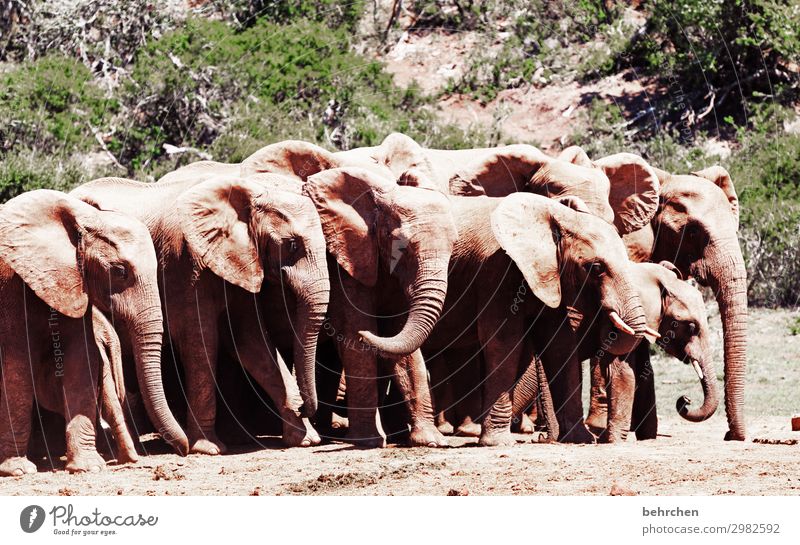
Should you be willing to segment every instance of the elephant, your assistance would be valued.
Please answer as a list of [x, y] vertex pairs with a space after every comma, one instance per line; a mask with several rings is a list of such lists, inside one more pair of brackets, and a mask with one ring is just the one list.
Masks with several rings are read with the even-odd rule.
[[[523, 363], [529, 362], [533, 353], [528, 342], [542, 330], [548, 331], [547, 322], [562, 322], [564, 307], [573, 305], [588, 313], [590, 303], [625, 331], [641, 336], [645, 322], [645, 316], [629, 270], [630, 266], [622, 241], [611, 225], [589, 213], [579, 199], [566, 199], [562, 202], [529, 193], [515, 193], [506, 197], [450, 197], [459, 235], [453, 250], [448, 278], [449, 288], [441, 317], [423, 346], [423, 354], [434, 377], [436, 365], [449, 365], [447, 372], [463, 362], [465, 353], [471, 356], [480, 354], [485, 366], [482, 382], [482, 427], [479, 444], [489, 446], [511, 443], [512, 389]], [[562, 439], [568, 441], [585, 441], [588, 433], [582, 424], [583, 411], [579, 395], [571, 395], [559, 418]], [[566, 374], [580, 373], [580, 361], [564, 360], [568, 364], [560, 371]]]
[[[676, 407], [680, 415], [689, 421], [698, 422], [706, 420], [714, 414], [718, 405], [715, 369], [709, 343], [710, 336], [705, 304], [701, 292], [682, 279], [679, 270], [667, 261], [659, 263], [635, 263], [633, 270], [649, 326], [658, 332], [658, 336], [652, 340], [679, 361], [692, 365], [700, 380], [704, 396], [702, 405], [696, 409], [689, 409], [690, 401], [686, 396], [679, 397]], [[592, 431], [601, 435], [609, 442], [624, 441], [628, 430], [634, 430], [638, 440], [655, 439], [657, 434], [657, 422], [654, 375], [649, 360], [649, 339], [643, 340], [638, 348], [624, 356], [614, 355], [616, 342], [629, 348], [631, 339], [621, 339], [625, 334], [611, 338], [607, 330], [603, 336], [609, 342], [602, 342], [591, 361], [592, 374], [600, 373], [605, 381], [592, 381], [595, 388], [604, 382], [608, 382], [607, 407], [600, 403], [603, 395], [593, 392], [587, 424]], [[601, 417], [608, 413], [607, 422]]]
[[[447, 291], [447, 270], [457, 233], [448, 198], [436, 191], [396, 184], [394, 180], [360, 167], [344, 167], [324, 170], [308, 177], [302, 191], [313, 200], [321, 219], [329, 254], [329, 269], [333, 278], [329, 318], [322, 339], [335, 344], [335, 350], [343, 365], [347, 384], [348, 440], [364, 447], [383, 447], [386, 441], [382, 430], [377, 427], [378, 416], [377, 359], [386, 358], [392, 366], [391, 372], [405, 393], [404, 402], [409, 411], [411, 427], [409, 441], [412, 445], [442, 446], [447, 443], [427, 416], [432, 411], [424, 365], [419, 350], [439, 318]], [[376, 335], [375, 331], [390, 332], [388, 337]], [[332, 385], [338, 390], [338, 379]]]
[[[720, 312], [723, 329], [724, 359], [724, 396], [728, 428], [724, 440], [744, 440], [746, 436], [744, 416], [744, 394], [746, 367], [747, 303], [747, 282], [745, 265], [737, 235], [739, 223], [739, 203], [733, 182], [728, 172], [720, 166], [714, 166], [686, 175], [677, 175], [653, 168], [659, 180], [659, 198], [657, 210], [648, 223], [639, 229], [627, 232], [623, 236], [630, 258], [635, 261], [673, 262], [684, 278], [692, 278], [713, 290]], [[592, 163], [581, 149], [571, 149], [564, 158], [588, 167]]]
[[188, 453], [188, 440], [169, 409], [161, 380], [160, 358], [163, 330], [156, 271], [157, 263], [154, 248], [146, 228], [133, 218], [116, 212], [99, 210], [67, 194], [49, 190], [32, 190], [8, 201], [0, 210], [0, 345], [3, 354], [0, 423], [0, 475], [23, 475], [36, 472], [36, 467], [27, 458], [34, 398], [43, 408], [66, 415], [66, 469], [71, 472], [100, 471], [106, 464], [96, 451], [96, 418], [101, 366], [99, 349], [86, 335], [93, 330], [93, 313], [88, 311], [90, 306], [111, 314], [121, 330], [130, 336], [138, 379], [147, 412], [164, 439], [181, 455]]
[[[166, 328], [183, 365], [186, 377], [188, 435], [192, 453], [215, 455], [227, 450], [216, 434], [216, 369], [221, 337], [230, 338], [234, 356], [273, 400], [283, 424], [283, 441], [290, 446], [309, 446], [320, 443], [320, 437], [307, 421], [317, 409], [315, 377], [316, 344], [327, 308], [330, 289], [322, 229], [316, 210], [308, 198], [253, 181], [225, 175], [196, 183], [190, 179], [151, 184], [116, 178], [99, 179], [77, 187], [71, 194], [100, 208], [122, 211], [139, 218], [147, 226], [159, 257], [159, 275]], [[275, 326], [281, 329], [295, 359], [297, 382], [277, 352]]]

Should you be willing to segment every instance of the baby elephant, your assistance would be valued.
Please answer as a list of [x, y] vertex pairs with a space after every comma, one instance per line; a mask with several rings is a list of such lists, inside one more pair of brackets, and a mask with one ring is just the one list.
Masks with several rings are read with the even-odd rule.
[[[653, 339], [666, 353], [683, 362], [693, 366], [701, 382], [705, 400], [698, 409], [689, 409], [690, 400], [684, 395], [676, 403], [679, 414], [687, 420], [698, 422], [711, 418], [718, 405], [718, 397], [715, 372], [709, 346], [709, 329], [704, 301], [700, 292], [687, 282], [680, 279], [680, 274], [672, 263], [635, 263], [633, 270], [649, 327], [658, 331], [659, 337]], [[635, 346], [635, 341], [623, 333], [606, 331], [591, 362], [592, 383], [590, 412], [586, 420], [587, 426], [604, 441], [613, 442], [625, 440], [628, 430], [633, 430], [639, 440], [656, 438], [657, 428], [654, 373], [649, 360], [649, 346], [647, 341]], [[619, 346], [636, 347], [624, 356], [616, 356]]]
[[[0, 393], [0, 475], [22, 475], [36, 472], [36, 467], [27, 458], [34, 399], [43, 408], [66, 416], [67, 471], [99, 471], [105, 464], [95, 447], [99, 387], [102, 375], [102, 354], [91, 334], [95, 322], [89, 305], [112, 315], [116, 326], [125, 328], [132, 341], [137, 374], [148, 414], [163, 437], [183, 456], [188, 452], [188, 440], [169, 409], [164, 396], [160, 365], [163, 328], [156, 272], [157, 263], [153, 244], [144, 225], [126, 215], [97, 209], [61, 192], [37, 189], [10, 200], [0, 210], [0, 349], [3, 354]], [[128, 443], [127, 458], [135, 456]]]

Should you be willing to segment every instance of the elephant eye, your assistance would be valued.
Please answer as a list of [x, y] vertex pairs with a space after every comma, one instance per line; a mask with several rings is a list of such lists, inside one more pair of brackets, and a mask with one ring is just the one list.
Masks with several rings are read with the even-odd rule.
[[587, 273], [596, 276], [600, 276], [605, 273], [605, 265], [600, 262], [590, 262], [592, 263], [587, 263], [584, 267]]
[[298, 248], [298, 245], [296, 239], [292, 238], [289, 242], [289, 252], [292, 253], [296, 252]]
[[114, 277], [122, 279], [127, 279], [128, 275], [128, 271], [126, 267], [122, 265], [112, 265], [111, 272]]

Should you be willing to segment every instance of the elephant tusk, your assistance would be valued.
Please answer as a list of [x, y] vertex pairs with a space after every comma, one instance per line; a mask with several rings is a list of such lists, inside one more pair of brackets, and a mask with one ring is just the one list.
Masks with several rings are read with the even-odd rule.
[[621, 331], [629, 335], [635, 336], [636, 334], [635, 330], [625, 323], [622, 319], [617, 312], [613, 311], [609, 313], [609, 317], [614, 326]]
[[697, 360], [692, 359], [691, 362], [692, 365], [700, 380], [704, 380], [704, 375], [699, 363]]
[[661, 337], [660, 333], [654, 329], [649, 327], [650, 326], [645, 326], [644, 329], [644, 333], [648, 334], [653, 337], [657, 339], [660, 339]]

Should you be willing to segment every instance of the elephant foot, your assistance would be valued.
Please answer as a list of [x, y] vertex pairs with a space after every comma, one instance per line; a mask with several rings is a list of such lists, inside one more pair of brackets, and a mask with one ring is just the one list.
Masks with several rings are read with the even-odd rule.
[[307, 419], [303, 419], [300, 427], [294, 424], [286, 423], [284, 425], [282, 439], [285, 445], [289, 447], [308, 447], [317, 445], [321, 443], [321, 438], [314, 428], [310, 424]]
[[194, 440], [190, 440], [191, 447], [190, 450], [190, 454], [194, 454], [209, 455], [213, 456], [223, 454], [227, 451], [227, 448], [223, 442], [217, 437], [215, 433], [208, 433]]
[[453, 425], [449, 422], [445, 420], [436, 426], [439, 432], [444, 435], [451, 435], [454, 433], [454, 429]]
[[419, 446], [436, 448], [437, 447], [445, 447], [449, 445], [446, 439], [439, 429], [430, 424], [422, 426], [412, 427], [408, 440], [409, 446], [415, 447]]
[[744, 432], [730, 430], [725, 434], [724, 439], [726, 441], [745, 441], [746, 439]]
[[523, 413], [520, 417], [512, 421], [512, 431], [523, 434], [533, 434], [535, 430], [535, 426], [533, 422], [527, 414]]
[[477, 423], [472, 421], [471, 417], [466, 417], [456, 429], [454, 433], [455, 436], [466, 437], [481, 437], [481, 425]]
[[352, 444], [359, 448], [369, 449], [372, 448], [386, 448], [386, 439], [376, 431], [369, 433], [359, 433], [352, 429], [350, 429], [344, 439], [344, 441]]
[[585, 421], [586, 426], [594, 435], [599, 436], [608, 426], [608, 416], [606, 412], [593, 412], [591, 410]]
[[348, 418], [341, 416], [334, 412], [331, 419], [331, 428], [334, 430], [347, 430], [349, 427], [349, 422]]
[[569, 426], [564, 426], [560, 429], [568, 430], [559, 437], [559, 442], [563, 443], [586, 444], [591, 444], [596, 443], [595, 436], [591, 434], [581, 421]]
[[121, 464], [134, 463], [138, 462], [138, 454], [135, 450], [127, 448], [123, 448], [118, 451], [116, 458], [118, 463]]
[[481, 434], [478, 444], [481, 446], [511, 446], [516, 444], [516, 441], [509, 430], [505, 429], [506, 430], [491, 432], [486, 432]]
[[96, 473], [105, 469], [106, 463], [98, 453], [89, 451], [91, 452], [83, 452], [73, 457], [67, 461], [66, 469], [70, 474], [87, 472]]
[[22, 476], [28, 474], [35, 474], [37, 470], [36, 466], [25, 457], [11, 457], [0, 463], [0, 476]]

